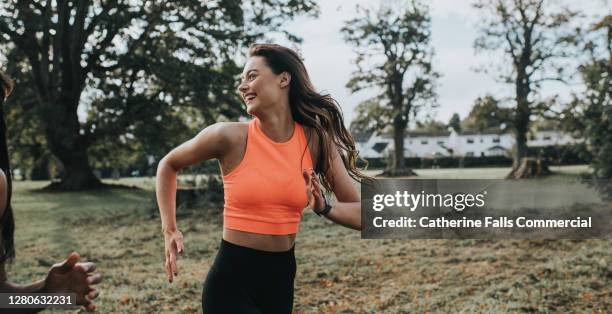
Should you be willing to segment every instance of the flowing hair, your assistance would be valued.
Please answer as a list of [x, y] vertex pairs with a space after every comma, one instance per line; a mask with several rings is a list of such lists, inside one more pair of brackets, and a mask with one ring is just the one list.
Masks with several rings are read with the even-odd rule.
[[15, 257], [14, 244], [14, 223], [13, 212], [11, 206], [12, 184], [11, 174], [9, 162], [8, 147], [6, 138], [7, 132], [3, 103], [5, 99], [12, 92], [13, 84], [12, 80], [10, 78], [0, 71], [0, 167], [6, 176], [7, 184], [7, 194], [6, 207], [0, 219], [1, 236], [0, 249], [0, 263], [9, 262]]
[[[263, 57], [268, 67], [277, 75], [283, 72], [288, 72], [291, 76], [289, 92], [289, 101], [291, 113], [294, 120], [301, 124], [314, 129], [318, 136], [319, 142], [319, 147], [315, 171], [321, 175], [321, 183], [326, 190], [332, 191], [334, 179], [330, 170], [332, 161], [331, 149], [338, 149], [340, 155], [345, 167], [353, 180], [371, 179], [359, 171], [356, 166], [358, 155], [353, 138], [344, 125], [342, 112], [336, 100], [328, 94], [321, 94], [316, 91], [311, 81], [304, 65], [299, 55], [291, 49], [275, 44], [252, 44], [249, 50], [249, 57], [257, 56]], [[367, 161], [364, 162], [367, 168]], [[310, 136], [308, 141], [310, 145]]]

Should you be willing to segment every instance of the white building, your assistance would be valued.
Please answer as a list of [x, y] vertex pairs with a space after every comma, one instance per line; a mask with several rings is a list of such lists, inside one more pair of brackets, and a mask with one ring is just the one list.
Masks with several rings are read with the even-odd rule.
[[[487, 131], [483, 132], [469, 131], [458, 133], [453, 130], [451, 131], [425, 132], [421, 131], [408, 131], [404, 140], [404, 157], [419, 157], [426, 158], [446, 156], [463, 156], [467, 157], [490, 156], [509, 156], [515, 141], [514, 135], [510, 133], [501, 133], [497, 131]], [[394, 148], [393, 134], [355, 133], [354, 137], [360, 156], [366, 158], [378, 158], [388, 156]], [[552, 130], [538, 131], [529, 138], [527, 145], [533, 147], [558, 146], [582, 142], [582, 139], [574, 139], [568, 134]]]

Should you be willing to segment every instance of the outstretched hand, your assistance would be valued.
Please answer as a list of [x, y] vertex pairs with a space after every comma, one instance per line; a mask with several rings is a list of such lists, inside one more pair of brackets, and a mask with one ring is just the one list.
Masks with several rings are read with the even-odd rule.
[[182, 254], [184, 250], [183, 234], [178, 230], [171, 232], [164, 232], [165, 254], [165, 268], [169, 283], [172, 283], [174, 277], [178, 276], [177, 257], [178, 254]]
[[316, 213], [317, 213], [323, 210], [325, 205], [325, 201], [321, 190], [319, 181], [313, 169], [303, 170], [303, 175], [306, 185], [306, 191], [308, 202], [308, 206]]
[[95, 310], [95, 304], [91, 301], [99, 295], [99, 291], [92, 286], [102, 281], [102, 276], [98, 273], [93, 273], [96, 269], [95, 264], [91, 262], [81, 263], [77, 263], [80, 257], [79, 253], [72, 252], [65, 261], [56, 264], [52, 266], [45, 279], [43, 291], [49, 293], [76, 293], [76, 304], [84, 306], [89, 311]]

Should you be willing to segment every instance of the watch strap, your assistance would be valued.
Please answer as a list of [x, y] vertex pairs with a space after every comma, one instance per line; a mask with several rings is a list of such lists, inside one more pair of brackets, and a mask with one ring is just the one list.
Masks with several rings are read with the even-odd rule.
[[331, 204], [327, 195], [324, 195], [324, 199], [325, 205], [323, 210], [319, 212], [315, 213], [320, 216], [325, 216], [330, 212], [332, 208]]

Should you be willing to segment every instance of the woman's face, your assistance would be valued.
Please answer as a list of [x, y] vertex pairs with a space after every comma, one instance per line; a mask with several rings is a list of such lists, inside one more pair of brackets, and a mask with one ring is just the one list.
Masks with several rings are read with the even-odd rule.
[[267, 65], [263, 57], [255, 56], [249, 58], [244, 68], [241, 78], [241, 82], [238, 87], [238, 91], [246, 106], [247, 112], [251, 115], [267, 108], [272, 108], [280, 102], [284, 97], [288, 97], [287, 88], [288, 83], [287, 78], [287, 73], [282, 73], [278, 75], [274, 74]]

